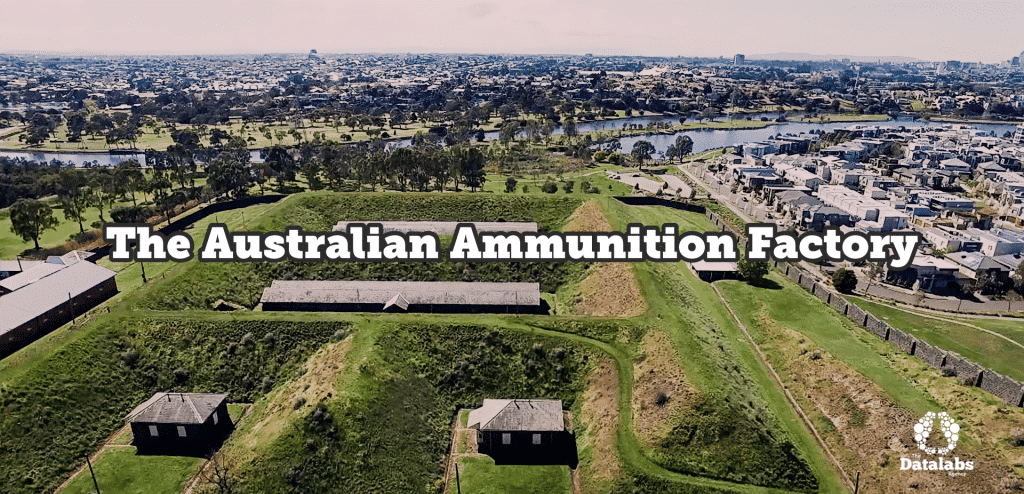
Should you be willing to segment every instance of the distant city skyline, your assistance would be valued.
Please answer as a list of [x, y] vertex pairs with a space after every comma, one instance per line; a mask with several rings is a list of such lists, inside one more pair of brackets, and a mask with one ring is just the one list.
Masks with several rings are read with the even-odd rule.
[[302, 53], [314, 48], [323, 53], [478, 53], [725, 57], [779, 53], [833, 54], [849, 57], [909, 57], [927, 61], [1002, 62], [1020, 54], [1024, 47], [1018, 26], [1024, 25], [1024, 1], [940, 1], [934, 0], [872, 1], [839, 5], [817, 0], [786, 0], [777, 2], [718, 0], [624, 2], [605, 0], [582, 2], [545, 2], [529, 0], [514, 3], [469, 1], [429, 2], [339, 2], [327, 0], [179, 0], [172, 2], [145, 0], [40, 0], [4, 5], [6, 24], [0, 35], [0, 52], [57, 52], [67, 54], [197, 54]]

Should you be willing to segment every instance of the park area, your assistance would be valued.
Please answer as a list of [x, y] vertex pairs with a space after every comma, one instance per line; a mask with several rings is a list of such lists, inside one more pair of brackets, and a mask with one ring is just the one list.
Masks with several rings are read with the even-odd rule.
[[569, 494], [571, 490], [571, 473], [569, 467], [564, 465], [496, 465], [491, 457], [479, 456], [477, 457], [464, 457], [459, 459], [460, 480], [461, 484], [459, 488], [449, 490], [453, 493], [461, 492], [468, 494]]
[[[206, 461], [202, 458], [181, 456], [137, 455], [136, 448], [130, 446], [108, 447], [99, 457], [93, 466], [100, 492], [107, 494], [176, 494], [182, 491], [189, 480]], [[86, 468], [59, 493], [64, 494], [87, 494], [95, 492], [94, 482]]]

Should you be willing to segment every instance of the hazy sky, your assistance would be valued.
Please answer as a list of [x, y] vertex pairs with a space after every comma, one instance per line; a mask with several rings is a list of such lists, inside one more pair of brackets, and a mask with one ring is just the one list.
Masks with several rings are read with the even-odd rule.
[[409, 52], [549, 54], [553, 53], [709, 56], [787, 52], [874, 56], [900, 55], [923, 59], [999, 62], [1020, 54], [1024, 47], [1024, 1], [867, 0], [855, 1], [808, 0], [758, 1], [734, 0], [443, 1], [214, 0], [1, 0], [0, 7], [4, 20], [0, 33], [0, 52], [32, 51], [86, 53], [175, 53], [179, 54], [305, 52], [312, 48], [324, 53]]

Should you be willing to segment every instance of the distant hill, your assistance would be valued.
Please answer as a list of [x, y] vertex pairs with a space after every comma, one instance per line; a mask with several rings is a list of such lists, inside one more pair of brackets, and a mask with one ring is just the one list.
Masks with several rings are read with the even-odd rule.
[[781, 60], [804, 61], [823, 61], [849, 59], [851, 62], [866, 63], [880, 62], [885, 63], [912, 63], [923, 62], [923, 60], [911, 57], [899, 56], [860, 56], [838, 55], [822, 55], [803, 53], [780, 52], [771, 54], [758, 54], [746, 56], [748, 60]]

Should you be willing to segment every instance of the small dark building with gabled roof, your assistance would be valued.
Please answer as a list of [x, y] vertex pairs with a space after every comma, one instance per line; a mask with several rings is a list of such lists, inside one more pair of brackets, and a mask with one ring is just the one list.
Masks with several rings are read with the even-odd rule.
[[212, 448], [217, 447], [233, 429], [234, 425], [227, 410], [227, 394], [199, 393], [174, 393], [162, 392], [156, 394], [148, 400], [134, 409], [128, 416], [134, 439], [133, 443], [141, 453], [191, 453], [204, 455]]
[[467, 427], [478, 430], [477, 435], [478, 451], [492, 457], [497, 464], [567, 464], [575, 467], [578, 460], [568, 412], [563, 412], [561, 400], [539, 399], [485, 399], [482, 407], [470, 411]]

